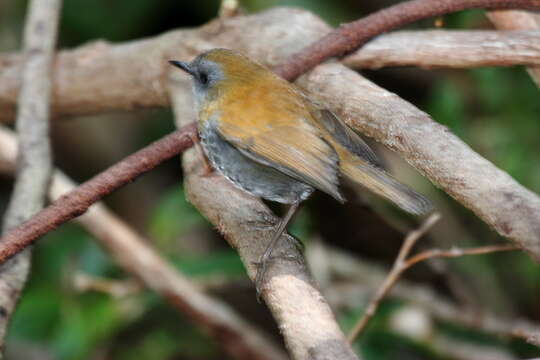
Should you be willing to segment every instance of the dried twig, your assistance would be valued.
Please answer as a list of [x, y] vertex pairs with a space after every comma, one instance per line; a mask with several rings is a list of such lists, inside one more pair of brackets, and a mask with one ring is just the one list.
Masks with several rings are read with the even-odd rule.
[[415, 255], [408, 259], [404, 265], [403, 271], [418, 263], [432, 258], [452, 258], [470, 255], [479, 255], [491, 253], [496, 252], [517, 250], [517, 248], [509, 243], [504, 245], [499, 245], [485, 246], [467, 249], [455, 248], [448, 250], [437, 249], [427, 250]]
[[352, 343], [365, 327], [370, 319], [374, 316], [379, 304], [399, 278], [400, 274], [404, 271], [405, 261], [412, 248], [420, 237], [421, 237], [440, 219], [440, 215], [437, 213], [432, 213], [422, 224], [419, 228], [409, 233], [405, 239], [390, 272], [381, 286], [377, 291], [375, 295], [366, 308], [363, 315], [355, 325], [348, 335], [348, 340]]
[[540, 65], [540, 33], [536, 31], [464, 31], [424, 30], [422, 31], [399, 31], [383, 35], [372, 40], [352, 54], [345, 57], [341, 62], [350, 67], [376, 69], [391, 66], [415, 66], [425, 68], [443, 67], [448, 68], [467, 68], [491, 66], [534, 65]]
[[[61, 0], [35, 0], [30, 2], [24, 32], [24, 54], [25, 58], [21, 90], [18, 100], [16, 129], [20, 137], [20, 146], [17, 175], [12, 196], [4, 220], [4, 232], [9, 231], [32, 216], [43, 207], [50, 179], [52, 164], [49, 137], [49, 108], [52, 84], [51, 79], [52, 64], [57, 32], [58, 21], [61, 5]], [[2, 313], [0, 320], [0, 350], [4, 348], [5, 337], [9, 321], [14, 310], [29, 271], [30, 252], [26, 251], [0, 267], [0, 306]], [[2, 246], [8, 246], [7, 238], [2, 238]]]
[[132, 279], [116, 280], [96, 276], [80, 271], [73, 273], [71, 279], [72, 287], [78, 292], [83, 293], [93, 291], [106, 294], [114, 298], [121, 298], [141, 292], [142, 288], [139, 283]]
[[422, 261], [432, 258], [437, 258], [441, 257], [450, 258], [463, 256], [484, 254], [503, 251], [516, 250], [516, 247], [512, 245], [497, 245], [466, 249], [461, 249], [457, 248], [449, 250], [443, 250], [437, 249], [424, 251], [416, 255], [409, 257], [410, 252], [416, 243], [440, 218], [440, 214], [434, 213], [416, 230], [408, 234], [389, 273], [368, 304], [362, 316], [355, 325], [348, 335], [348, 340], [352, 343], [365, 328], [370, 320], [375, 314], [381, 302], [388, 294], [404, 272], [412, 266]]
[[[146, 287], [163, 296], [171, 305], [190, 318], [195, 325], [204, 330], [232, 357], [237, 359], [284, 360], [287, 356], [259, 330], [246, 322], [223, 302], [205, 294], [187, 278], [170, 265], [151, 248], [146, 240], [101, 203], [95, 203], [88, 212], [76, 220], [95, 237], [122, 268], [134, 276]], [[10, 130], [0, 127], [0, 171], [13, 174], [16, 155], [16, 138]], [[48, 196], [53, 201], [76, 188], [76, 184], [58, 170], [54, 174]]]
[[[462, 326], [508, 338], [518, 338], [540, 347], [540, 324], [534, 323], [525, 319], [506, 318], [484, 311], [479, 312], [477, 308], [471, 309], [460, 307], [439, 295], [429, 287], [413, 283], [403, 278], [390, 290], [390, 296], [405, 300], [425, 310], [433, 317], [439, 320], [458, 324]], [[333, 283], [325, 291], [331, 304], [338, 307], [344, 306], [357, 307], [359, 298], [365, 297], [378, 289], [387, 276], [387, 271], [377, 264], [355, 257], [326, 245], [326, 253], [327, 261], [330, 266], [330, 272], [344, 281]]]

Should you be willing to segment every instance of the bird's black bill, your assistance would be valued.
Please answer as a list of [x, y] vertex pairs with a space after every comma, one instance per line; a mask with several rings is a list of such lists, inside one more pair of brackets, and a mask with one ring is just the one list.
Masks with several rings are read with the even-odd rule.
[[192, 75], [193, 75], [193, 72], [191, 67], [189, 63], [184, 62], [175, 60], [169, 60], [169, 63], [174, 66], [175, 66]]

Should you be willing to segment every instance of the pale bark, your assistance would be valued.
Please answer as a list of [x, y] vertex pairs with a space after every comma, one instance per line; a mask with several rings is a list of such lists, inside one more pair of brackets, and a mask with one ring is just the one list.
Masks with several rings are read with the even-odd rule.
[[[34, 0], [29, 3], [24, 32], [24, 61], [21, 65], [22, 73], [20, 93], [17, 98], [17, 112], [16, 129], [21, 139], [16, 178], [13, 191], [3, 223], [5, 232], [31, 217], [43, 207], [52, 169], [51, 151], [48, 133], [49, 127], [49, 112], [52, 83], [51, 79], [52, 65], [57, 34], [58, 21], [62, 0]], [[7, 328], [28, 274], [30, 265], [30, 248], [0, 266], [0, 351], [3, 352]]]

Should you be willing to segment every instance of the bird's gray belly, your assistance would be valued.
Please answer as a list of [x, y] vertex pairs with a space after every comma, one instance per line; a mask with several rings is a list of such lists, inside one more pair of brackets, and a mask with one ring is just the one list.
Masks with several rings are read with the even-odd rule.
[[248, 158], [219, 135], [213, 126], [209, 125], [200, 131], [201, 142], [208, 158], [214, 168], [218, 171], [236, 186], [251, 194], [269, 200], [289, 204], [306, 199], [315, 190], [311, 186], [290, 177], [268, 166], [262, 165]]

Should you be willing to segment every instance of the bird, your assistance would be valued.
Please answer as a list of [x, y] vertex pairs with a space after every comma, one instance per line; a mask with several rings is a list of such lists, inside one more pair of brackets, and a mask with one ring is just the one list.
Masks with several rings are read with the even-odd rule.
[[302, 201], [306, 200], [315, 190], [320, 190], [342, 203], [346, 201], [339, 188], [341, 177], [346, 178], [389, 200], [408, 213], [422, 215], [432, 211], [432, 202], [414, 190], [396, 180], [384, 170], [379, 159], [363, 139], [332, 112], [312, 100], [296, 86], [283, 79], [266, 67], [236, 51], [218, 48], [203, 52], [190, 62], [172, 60], [168, 62], [189, 74], [193, 80], [193, 91], [198, 117], [198, 129], [201, 146], [212, 167], [237, 187], [248, 193], [267, 200], [290, 205], [284, 216], [278, 223], [274, 234], [260, 259], [255, 283], [258, 294], [265, 280], [266, 267], [272, 252]]

